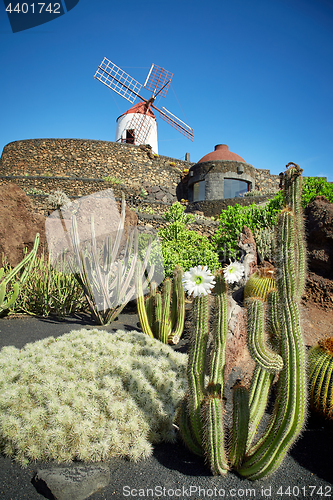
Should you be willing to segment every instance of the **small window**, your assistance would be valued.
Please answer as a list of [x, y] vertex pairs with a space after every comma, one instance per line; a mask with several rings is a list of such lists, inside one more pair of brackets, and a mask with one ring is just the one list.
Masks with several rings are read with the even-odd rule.
[[205, 181], [201, 181], [193, 184], [193, 201], [201, 201], [205, 200]]
[[127, 130], [126, 131], [126, 143], [133, 144], [135, 143], [135, 133], [133, 129], [129, 129]]
[[250, 184], [248, 182], [237, 179], [224, 178], [224, 197], [225, 199], [229, 198], [242, 197], [248, 191], [249, 191]]

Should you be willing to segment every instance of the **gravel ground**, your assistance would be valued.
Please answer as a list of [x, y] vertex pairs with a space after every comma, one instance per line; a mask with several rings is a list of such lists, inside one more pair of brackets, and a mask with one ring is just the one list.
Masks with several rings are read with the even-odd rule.
[[[235, 499], [248, 498], [281, 500], [286, 499], [318, 499], [333, 497], [333, 424], [310, 414], [305, 430], [280, 467], [274, 474], [264, 480], [253, 482], [240, 478], [234, 473], [228, 473], [226, 477], [213, 477], [201, 458], [192, 454], [179, 442], [175, 444], [162, 444], [155, 447], [153, 456], [146, 460], [138, 463], [131, 463], [123, 459], [113, 459], [107, 463], [111, 471], [111, 480], [107, 488], [90, 496], [90, 500], [102, 500], [132, 498], [164, 498], [201, 500], [207, 498], [226, 498]], [[20, 349], [27, 343], [49, 336], [58, 336], [76, 329], [97, 327], [87, 315], [81, 314], [62, 321], [50, 318], [21, 317], [0, 319], [0, 348], [6, 345], [13, 345]], [[36, 500], [44, 498], [54, 499], [46, 490], [38, 492], [32, 480], [37, 469], [54, 468], [52, 463], [32, 463], [25, 470], [0, 454], [0, 500]], [[139, 329], [137, 314], [127, 313], [121, 315], [118, 320], [111, 325], [100, 328], [111, 332], [120, 329]], [[237, 369], [230, 378], [237, 378]], [[179, 349], [184, 348], [184, 341]], [[228, 380], [229, 387], [233, 380]]]

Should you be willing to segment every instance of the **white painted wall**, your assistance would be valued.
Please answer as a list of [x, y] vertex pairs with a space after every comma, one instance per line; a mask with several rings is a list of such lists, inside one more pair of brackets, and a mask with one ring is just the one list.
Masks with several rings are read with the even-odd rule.
[[[134, 115], [134, 113], [128, 113], [121, 116], [117, 119], [117, 123], [115, 139], [116, 142], [121, 142], [126, 139], [126, 130], [128, 129]], [[156, 121], [154, 118], [147, 116], [146, 119], [150, 126], [150, 130], [148, 135], [145, 141], [145, 144], [149, 144], [152, 148], [153, 153], [158, 154], [157, 130], [157, 126]], [[142, 143], [135, 142], [136, 145], [140, 145]], [[138, 114], [141, 116], [143, 114]]]

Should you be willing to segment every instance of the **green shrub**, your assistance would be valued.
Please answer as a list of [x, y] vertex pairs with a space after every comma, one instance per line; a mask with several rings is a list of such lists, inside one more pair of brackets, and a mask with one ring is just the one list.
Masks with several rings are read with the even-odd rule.
[[324, 196], [331, 202], [333, 202], [333, 184], [320, 177], [308, 177], [303, 180], [302, 205], [304, 209], [316, 196]]
[[[272, 230], [276, 224], [277, 216], [283, 205], [283, 195], [280, 191], [269, 203], [264, 206], [253, 204], [249, 206], [242, 206], [238, 204], [234, 206], [230, 206], [220, 214], [220, 223], [214, 234], [212, 240], [216, 250], [219, 254], [221, 260], [225, 262], [229, 259], [234, 259], [238, 256], [239, 250], [237, 246], [238, 237], [242, 230], [243, 226], [247, 226], [254, 233], [258, 235], [263, 232], [267, 233], [267, 229]], [[258, 238], [258, 251], [267, 257], [271, 249], [267, 248], [268, 238]], [[260, 249], [261, 240], [265, 245]]]
[[[184, 272], [195, 266], [202, 265], [207, 265], [213, 271], [220, 267], [217, 253], [207, 237], [199, 235], [196, 231], [188, 229], [187, 224], [195, 220], [195, 216], [184, 213], [185, 207], [178, 202], [173, 204], [167, 212], [163, 215], [163, 219], [169, 223], [168, 227], [162, 228], [158, 231], [163, 256], [165, 276], [172, 278], [174, 268], [178, 265], [182, 268]], [[154, 258], [154, 247], [151, 254]]]

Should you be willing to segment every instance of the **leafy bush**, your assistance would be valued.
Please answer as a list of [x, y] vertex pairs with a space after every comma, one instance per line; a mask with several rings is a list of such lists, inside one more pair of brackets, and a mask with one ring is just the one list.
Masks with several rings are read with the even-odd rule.
[[324, 196], [331, 202], [333, 202], [333, 184], [320, 177], [308, 177], [303, 180], [302, 205], [304, 209], [316, 196]]
[[[260, 234], [262, 231], [267, 233], [267, 229], [273, 230], [277, 220], [277, 216], [283, 205], [283, 193], [279, 192], [267, 205], [261, 206], [254, 203], [249, 206], [242, 206], [238, 204], [234, 206], [230, 206], [220, 214], [220, 222], [212, 239], [214, 245], [216, 250], [220, 255], [220, 259], [225, 262], [229, 259], [235, 259], [239, 251], [237, 244], [238, 238], [244, 226], [249, 227], [253, 233]], [[267, 238], [258, 238], [258, 251], [266, 256], [270, 253], [270, 248], [267, 248], [268, 241]], [[260, 252], [260, 242], [264, 241], [264, 245]]]
[[[184, 213], [185, 207], [180, 203], [176, 201], [163, 216], [163, 219], [169, 223], [168, 227], [162, 228], [158, 231], [163, 256], [164, 264], [165, 276], [172, 278], [174, 268], [178, 265], [182, 268], [184, 272], [195, 266], [202, 265], [207, 265], [213, 271], [220, 267], [219, 262], [218, 255], [207, 237], [201, 236], [195, 231], [187, 228], [187, 224], [195, 220], [195, 216]], [[151, 255], [154, 256], [154, 248]]]
[[173, 424], [175, 409], [184, 396], [187, 355], [175, 352], [168, 346], [140, 332], [126, 332], [118, 330], [114, 335], [104, 331], [82, 329], [56, 338], [50, 337], [27, 345], [21, 350], [11, 346], [3, 348], [0, 353], [0, 452], [12, 457], [24, 467], [31, 460], [66, 462], [76, 460], [96, 462], [118, 456], [126, 457], [134, 461], [152, 454], [152, 443], [175, 440]]

